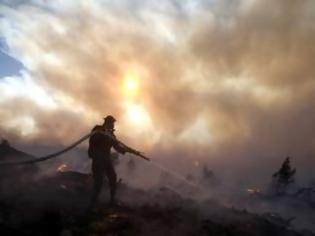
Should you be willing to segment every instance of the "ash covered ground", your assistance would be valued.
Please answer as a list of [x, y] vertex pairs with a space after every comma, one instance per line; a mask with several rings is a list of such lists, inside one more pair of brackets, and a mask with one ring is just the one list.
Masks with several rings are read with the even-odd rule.
[[[2, 168], [0, 178], [0, 235], [161, 235], [285, 235], [315, 235], [312, 231], [314, 226], [312, 219], [314, 209], [313, 202], [305, 196], [305, 192], [297, 195], [287, 195], [279, 197], [271, 197], [255, 190], [251, 190], [243, 195], [232, 196], [220, 191], [221, 183], [209, 172], [211, 182], [195, 184], [194, 176], [188, 176], [183, 180], [174, 181], [170, 174], [162, 173], [160, 183], [150, 187], [142, 188], [128, 183], [128, 179], [121, 179], [118, 188], [118, 196], [121, 206], [112, 207], [107, 204], [108, 196], [108, 189], [105, 183], [100, 203], [94, 211], [87, 211], [88, 202], [92, 186], [92, 180], [91, 175], [69, 170], [66, 165], [61, 165], [54, 171], [44, 176], [39, 166], [30, 166], [8, 167]], [[23, 158], [31, 158], [26, 154], [11, 148], [7, 150], [1, 149], [1, 159], [6, 160], [10, 153]], [[136, 167], [131, 161], [128, 165], [130, 170], [134, 170]], [[212, 192], [211, 196], [204, 192], [205, 187]]]

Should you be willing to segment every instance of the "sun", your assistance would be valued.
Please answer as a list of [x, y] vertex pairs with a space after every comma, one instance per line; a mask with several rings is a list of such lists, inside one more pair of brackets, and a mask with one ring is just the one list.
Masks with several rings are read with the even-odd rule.
[[137, 90], [138, 86], [138, 82], [135, 77], [129, 76], [126, 78], [125, 85], [126, 90], [131, 91]]
[[123, 90], [125, 95], [129, 97], [132, 97], [137, 95], [139, 91], [139, 86], [140, 80], [138, 75], [134, 73], [130, 72], [124, 76], [123, 83]]
[[148, 126], [151, 122], [150, 117], [148, 113], [143, 106], [142, 106], [138, 104], [134, 104], [130, 103], [132, 104], [128, 104], [126, 108], [127, 114], [128, 119], [130, 123], [137, 125]]
[[142, 102], [142, 97], [140, 92], [141, 88], [141, 78], [138, 72], [134, 70], [127, 71], [122, 80], [123, 101], [126, 118], [129, 125], [141, 127], [145, 128], [149, 128], [151, 125], [151, 118], [149, 113], [146, 108]]

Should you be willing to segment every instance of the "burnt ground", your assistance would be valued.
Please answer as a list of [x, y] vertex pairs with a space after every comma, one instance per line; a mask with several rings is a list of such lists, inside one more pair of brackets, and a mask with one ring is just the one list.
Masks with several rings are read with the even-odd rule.
[[315, 235], [310, 232], [304, 231], [297, 231], [290, 226], [290, 222], [277, 216], [252, 214], [246, 211], [227, 207], [211, 199], [200, 202], [181, 196], [167, 187], [151, 189], [147, 191], [131, 188], [120, 182], [118, 194], [123, 206], [111, 207], [106, 203], [107, 195], [106, 187], [100, 203], [94, 211], [87, 211], [88, 200], [91, 187], [91, 176], [76, 172], [58, 172], [49, 176], [28, 176], [21, 179], [9, 179], [1, 178], [0, 211], [0, 235], [126, 235], [214, 235], [218, 236], [275, 235]]
[[[64, 236], [79, 235], [162, 235], [199, 235], [232, 236], [279, 235], [283, 236], [290, 235], [315, 235], [308, 231], [297, 230], [292, 227], [290, 218], [284, 219], [272, 213], [254, 214], [228, 206], [211, 199], [201, 201], [193, 200], [188, 197], [184, 197], [170, 187], [157, 187], [146, 190], [134, 189], [120, 181], [117, 195], [122, 203], [120, 207], [112, 207], [107, 204], [108, 194], [106, 183], [99, 206], [93, 211], [87, 210], [92, 184], [91, 176], [76, 172], [55, 172], [49, 175], [42, 173], [40, 166], [34, 165], [21, 165], [23, 166], [5, 167], [0, 167], [0, 235], [33, 235], [52, 236], [60, 235]], [[0, 144], [0, 156], [1, 162], [31, 159], [35, 157], [14, 148], [7, 141]], [[251, 199], [255, 205], [268, 202], [265, 197], [256, 197]], [[194, 191], [194, 199], [199, 193]], [[235, 205], [241, 206], [239, 201]], [[245, 204], [244, 208], [248, 208]]]

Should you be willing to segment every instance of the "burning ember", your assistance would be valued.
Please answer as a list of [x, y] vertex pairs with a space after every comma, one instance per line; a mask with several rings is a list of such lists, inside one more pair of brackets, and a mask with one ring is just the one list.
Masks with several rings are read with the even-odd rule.
[[67, 168], [67, 165], [65, 164], [61, 164], [57, 169], [58, 172], [65, 172]]

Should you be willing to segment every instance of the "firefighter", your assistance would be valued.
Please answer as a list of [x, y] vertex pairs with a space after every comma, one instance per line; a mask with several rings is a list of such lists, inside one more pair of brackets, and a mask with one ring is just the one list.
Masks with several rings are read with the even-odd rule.
[[110, 203], [114, 205], [116, 204], [115, 200], [117, 177], [111, 158], [111, 150], [112, 146], [118, 153], [124, 154], [128, 151], [128, 147], [121, 144], [116, 138], [114, 134], [114, 125], [116, 120], [113, 116], [109, 115], [104, 118], [104, 122], [103, 125], [96, 125], [92, 130], [92, 132], [99, 131], [90, 136], [89, 143], [89, 147], [88, 152], [89, 156], [92, 160], [92, 172], [94, 184], [93, 185], [93, 190], [90, 205], [90, 207], [94, 207], [96, 204], [103, 185], [104, 176], [106, 176], [108, 180], [110, 191]]

